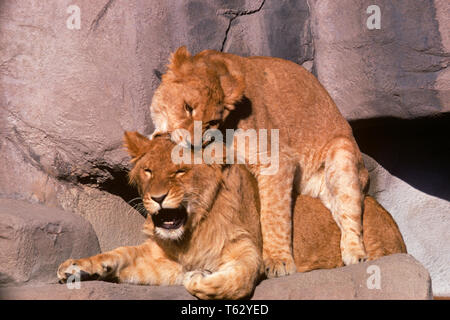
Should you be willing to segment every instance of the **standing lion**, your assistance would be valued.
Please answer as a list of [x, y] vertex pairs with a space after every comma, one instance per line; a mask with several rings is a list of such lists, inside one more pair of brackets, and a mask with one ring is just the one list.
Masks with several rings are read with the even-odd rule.
[[174, 142], [195, 145], [193, 139], [180, 133], [180, 129], [185, 129], [193, 137], [194, 121], [202, 121], [202, 134], [209, 129], [279, 129], [280, 148], [279, 169], [274, 175], [261, 174], [265, 166], [261, 162], [246, 165], [257, 180], [260, 196], [263, 245], [263, 257], [265, 272], [269, 278], [293, 273], [296, 269], [292, 255], [291, 196], [294, 184], [300, 194], [318, 197], [330, 211], [341, 231], [340, 247], [343, 264], [354, 264], [367, 258], [362, 239], [361, 215], [365, 189], [368, 181], [368, 172], [364, 167], [361, 155], [348, 124], [327, 92], [314, 76], [299, 65], [282, 59], [266, 57], [245, 57], [209, 50], [191, 56], [185, 47], [180, 47], [171, 57], [167, 73], [163, 75], [162, 82], [154, 94], [150, 109], [155, 128], [153, 137], [169, 131]]

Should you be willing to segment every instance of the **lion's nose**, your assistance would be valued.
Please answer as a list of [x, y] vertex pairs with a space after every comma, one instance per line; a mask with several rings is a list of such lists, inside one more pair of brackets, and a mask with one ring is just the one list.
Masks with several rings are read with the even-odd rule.
[[155, 196], [157, 197], [151, 196], [152, 200], [156, 202], [161, 205], [165, 198], [166, 198], [167, 194], [165, 194], [161, 196]]

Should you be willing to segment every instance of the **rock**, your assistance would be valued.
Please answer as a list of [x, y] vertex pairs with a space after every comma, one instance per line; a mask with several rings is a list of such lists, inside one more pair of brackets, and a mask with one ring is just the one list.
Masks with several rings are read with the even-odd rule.
[[[35, 4], [26, 1], [19, 3], [2, 3], [2, 14], [0, 18], [2, 33], [0, 38], [2, 62], [2, 94], [0, 98], [1, 108], [5, 108], [6, 124], [1, 142], [2, 158], [10, 163], [9, 172], [2, 172], [2, 176], [23, 182], [19, 187], [16, 183], [0, 184], [0, 192], [11, 194], [17, 192], [31, 199], [34, 184], [39, 181], [24, 169], [33, 167], [49, 176], [66, 181], [98, 186], [115, 179], [116, 172], [126, 169], [128, 159], [122, 148], [123, 130], [138, 130], [149, 134], [153, 129], [149, 115], [148, 106], [153, 88], [158, 79], [141, 66], [142, 57], [152, 59], [151, 55], [140, 46], [142, 34], [135, 27], [135, 15], [140, 9], [138, 5], [113, 1], [104, 2], [78, 1], [81, 17], [81, 29], [69, 29], [66, 23], [70, 15], [67, 11], [69, 4], [57, 1]], [[19, 171], [24, 172], [22, 177], [16, 179], [13, 173]]]
[[[407, 254], [397, 254], [390, 256], [384, 257], [377, 260], [356, 265], [329, 270], [318, 270], [264, 281], [256, 288], [253, 299], [257, 300], [296, 299], [431, 299], [430, 280], [428, 273], [417, 261]], [[89, 281], [91, 282], [81, 282], [79, 289], [70, 289], [65, 285], [55, 284], [47, 285], [0, 288], [0, 299], [120, 299], [157, 299], [161, 300], [174, 299], [182, 300], [195, 299], [182, 286], [162, 287], [150, 286], [140, 286]], [[370, 279], [374, 271], [368, 266], [375, 266], [380, 273], [380, 289], [368, 289], [368, 278], [370, 287], [377, 286]]]
[[[253, 299], [258, 300], [267, 300], [326, 299], [338, 300], [346, 299], [432, 299], [430, 278], [425, 268], [408, 254], [395, 254], [372, 261], [330, 270], [316, 270], [305, 273], [297, 273], [287, 277], [265, 280], [256, 288]], [[379, 271], [379, 290], [374, 277], [378, 276]]]
[[90, 222], [98, 238], [100, 246], [102, 252], [111, 250], [120, 246], [137, 245], [143, 243], [146, 238], [143, 232], [144, 217], [136, 210], [132, 207], [136, 203], [140, 204], [140, 200], [134, 201], [130, 201], [131, 205], [118, 196], [93, 188], [85, 187], [83, 188], [71, 188], [66, 190], [59, 196], [62, 207], [76, 212]]
[[[312, 34], [313, 34], [315, 70], [319, 79], [334, 99], [344, 116], [349, 120], [391, 116], [403, 118], [411, 118], [450, 112], [450, 38], [449, 34], [450, 22], [448, 15], [450, 5], [449, 1], [415, 0], [398, 2], [386, 1], [367, 1], [346, 0], [342, 1], [324, 0], [310, 0]], [[381, 28], [370, 30], [365, 23], [371, 15], [366, 12], [367, 8], [375, 3], [381, 10]]]
[[236, 10], [224, 10], [220, 13], [229, 17], [230, 21], [229, 29], [226, 34], [223, 45], [223, 51], [245, 56], [256, 55], [277, 57], [293, 61], [299, 64], [304, 64], [311, 72], [313, 63], [314, 53], [311, 31], [309, 24], [310, 20], [310, 15], [307, 1], [267, 0], [263, 1], [258, 1], [247, 7]]
[[0, 199], [0, 285], [16, 285], [22, 283], [47, 283], [56, 282], [55, 274], [59, 264], [71, 257], [84, 257], [99, 253], [100, 249], [96, 235], [89, 223], [79, 216], [57, 209], [10, 199]]
[[183, 286], [144, 286], [125, 284], [117, 284], [99, 281], [80, 282], [80, 288], [73, 287], [71, 290], [64, 284], [35, 285], [29, 286], [0, 288], [0, 299], [5, 300], [76, 300], [167, 300], [171, 299], [176, 300], [195, 300], [196, 298], [188, 293]]
[[369, 193], [387, 210], [391, 213], [399, 228], [407, 247], [408, 252], [424, 265], [429, 272], [432, 280], [434, 295], [445, 296], [450, 295], [450, 271], [449, 267], [450, 255], [450, 202], [425, 194], [392, 175], [367, 155], [363, 155], [365, 164], [370, 173], [370, 186]]

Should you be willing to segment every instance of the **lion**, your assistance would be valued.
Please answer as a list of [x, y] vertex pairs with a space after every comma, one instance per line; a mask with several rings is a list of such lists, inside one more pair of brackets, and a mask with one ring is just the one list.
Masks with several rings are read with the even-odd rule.
[[152, 137], [168, 132], [177, 144], [197, 146], [204, 141], [195, 141], [194, 127], [196, 122], [201, 122], [201, 134], [215, 129], [223, 132], [229, 129], [279, 129], [280, 165], [275, 174], [262, 174], [268, 165], [260, 161], [253, 163], [247, 162], [247, 167], [257, 180], [261, 206], [261, 220], [263, 243], [263, 258], [266, 274], [269, 278], [291, 274], [296, 271], [292, 253], [292, 201], [291, 196], [294, 186], [297, 193], [320, 199], [330, 211], [341, 232], [340, 246], [343, 263], [347, 265], [364, 261], [367, 257], [363, 242], [361, 217], [363, 201], [368, 182], [368, 174], [350, 127], [325, 89], [314, 76], [302, 67], [292, 62], [277, 58], [265, 57], [244, 57], [212, 50], [204, 50], [193, 57], [184, 46], [171, 55], [167, 71], [162, 77], [162, 81], [153, 96], [150, 108], [151, 115], [155, 128]]
[[[189, 292], [200, 299], [238, 299], [250, 297], [256, 285], [265, 276], [262, 254], [262, 236], [260, 222], [260, 207], [257, 182], [244, 165], [192, 164], [175, 164], [171, 159], [171, 150], [175, 145], [168, 136], [160, 136], [150, 140], [136, 132], [125, 132], [125, 141], [134, 166], [129, 175], [131, 183], [135, 184], [148, 210], [144, 231], [148, 237], [147, 241], [137, 246], [122, 247], [88, 258], [67, 260], [58, 267], [57, 275], [62, 283], [76, 273], [82, 280], [102, 280], [145, 285], [184, 285]], [[298, 270], [306, 271], [318, 268], [332, 268], [340, 264], [339, 230], [320, 200], [298, 196], [294, 216], [294, 251]], [[369, 258], [376, 257], [401, 251], [402, 239], [394, 222], [386, 219], [365, 219], [364, 237], [373, 237], [374, 241], [367, 241]], [[390, 216], [387, 212], [368, 202], [365, 213], [373, 208], [371, 215]], [[304, 220], [308, 220], [309, 229], [304, 229]]]

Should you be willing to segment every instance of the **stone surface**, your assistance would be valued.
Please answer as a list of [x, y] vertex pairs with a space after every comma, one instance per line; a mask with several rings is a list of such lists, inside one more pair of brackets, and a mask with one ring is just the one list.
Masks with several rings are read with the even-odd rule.
[[308, 67], [308, 63], [312, 64], [314, 49], [313, 50], [311, 30], [309, 25], [310, 19], [307, 1], [269, 0], [259, 1], [252, 6], [235, 11], [219, 11], [224, 15], [230, 18], [230, 22], [229, 29], [223, 43], [223, 51], [246, 56], [254, 55], [271, 56], [290, 60]]
[[446, 296], [450, 295], [450, 270], [449, 266], [450, 258], [450, 202], [424, 193], [412, 187], [403, 181], [392, 175], [367, 155], [363, 155], [365, 164], [370, 173], [370, 186], [369, 193], [392, 215], [398, 226], [405, 242], [408, 252], [424, 265], [431, 275], [434, 295]]
[[[300, 273], [287, 277], [265, 280], [256, 288], [253, 299], [331, 299], [335, 300], [344, 299], [431, 299], [431, 281], [428, 273], [424, 267], [408, 254], [395, 254], [372, 261], [330, 270], [316, 270], [305, 273]], [[380, 285], [378, 290], [372, 280], [375, 275], [374, 270], [369, 267], [374, 265], [379, 275]]]
[[[329, 270], [318, 270], [275, 279], [265, 280], [255, 290], [253, 299], [265, 299], [269, 300], [284, 299], [423, 299], [431, 299], [431, 286], [428, 272], [418, 262], [409, 255], [397, 254], [357, 265]], [[69, 289], [64, 285], [57, 284], [41, 286], [30, 286], [11, 288], [0, 288], [0, 299], [138, 299], [194, 299], [182, 286], [164, 287], [138, 286], [100, 282], [80, 282], [80, 289]], [[373, 272], [368, 266], [376, 265], [380, 273], [380, 289], [368, 289], [367, 282]]]
[[73, 211], [80, 215], [90, 222], [98, 238], [102, 252], [114, 249], [120, 246], [141, 244], [145, 240], [145, 236], [142, 230], [145, 219], [132, 205], [142, 206], [142, 202], [138, 198], [134, 201], [125, 202], [122, 198], [113, 194], [93, 188], [87, 187], [75, 188], [71, 186], [66, 188], [61, 188], [58, 196], [60, 205], [67, 210]]
[[[152, 129], [148, 107], [155, 78], [150, 70], [150, 77], [140, 63], [143, 57], [152, 59], [148, 52], [139, 52], [142, 34], [136, 28], [135, 14], [139, 6], [127, 2], [111, 1], [105, 2], [77, 1], [81, 14], [81, 30], [69, 30], [65, 24], [70, 15], [66, 11], [71, 1], [54, 1], [44, 2], [23, 1], [19, 3], [4, 1], [1, 4], [0, 25], [1, 30], [0, 42], [2, 60], [1, 77], [2, 93], [0, 99], [1, 108], [5, 108], [6, 126], [2, 133], [2, 160], [12, 164], [7, 170], [2, 170], [1, 175], [21, 183], [1, 184], [0, 193], [18, 193], [28, 197], [33, 196], [35, 184], [41, 182], [37, 176], [23, 169], [33, 167], [49, 176], [62, 180], [100, 186], [110, 180], [127, 165], [126, 153], [121, 149], [123, 131], [136, 129], [149, 134]], [[15, 175], [20, 170], [23, 175]]]
[[21, 283], [48, 282], [55, 282], [55, 273], [60, 263], [71, 257], [82, 257], [97, 254], [100, 250], [97, 238], [94, 231], [88, 222], [79, 216], [57, 209], [10, 199], [0, 199], [0, 285], [16, 285]]
[[[450, 112], [450, 38], [448, 30], [450, 29], [450, 3], [444, 0], [440, 1], [426, 0], [393, 1], [349, 0], [338, 1], [328, 0], [309, 0], [314, 48], [315, 69], [319, 79], [335, 100], [341, 111], [347, 119], [357, 119], [393, 116], [403, 118], [413, 118], [421, 116]], [[374, 4], [378, 5], [381, 11], [381, 29], [368, 30], [366, 23], [370, 15], [366, 11], [369, 6]]]
[[0, 300], [7, 300], [18, 299], [23, 300], [154, 300], [196, 300], [196, 298], [188, 293], [183, 286], [143, 286], [124, 284], [117, 284], [98, 281], [89, 281], [80, 283], [80, 289], [70, 289], [64, 284], [57, 284], [37, 285], [17, 287], [0, 288]]

